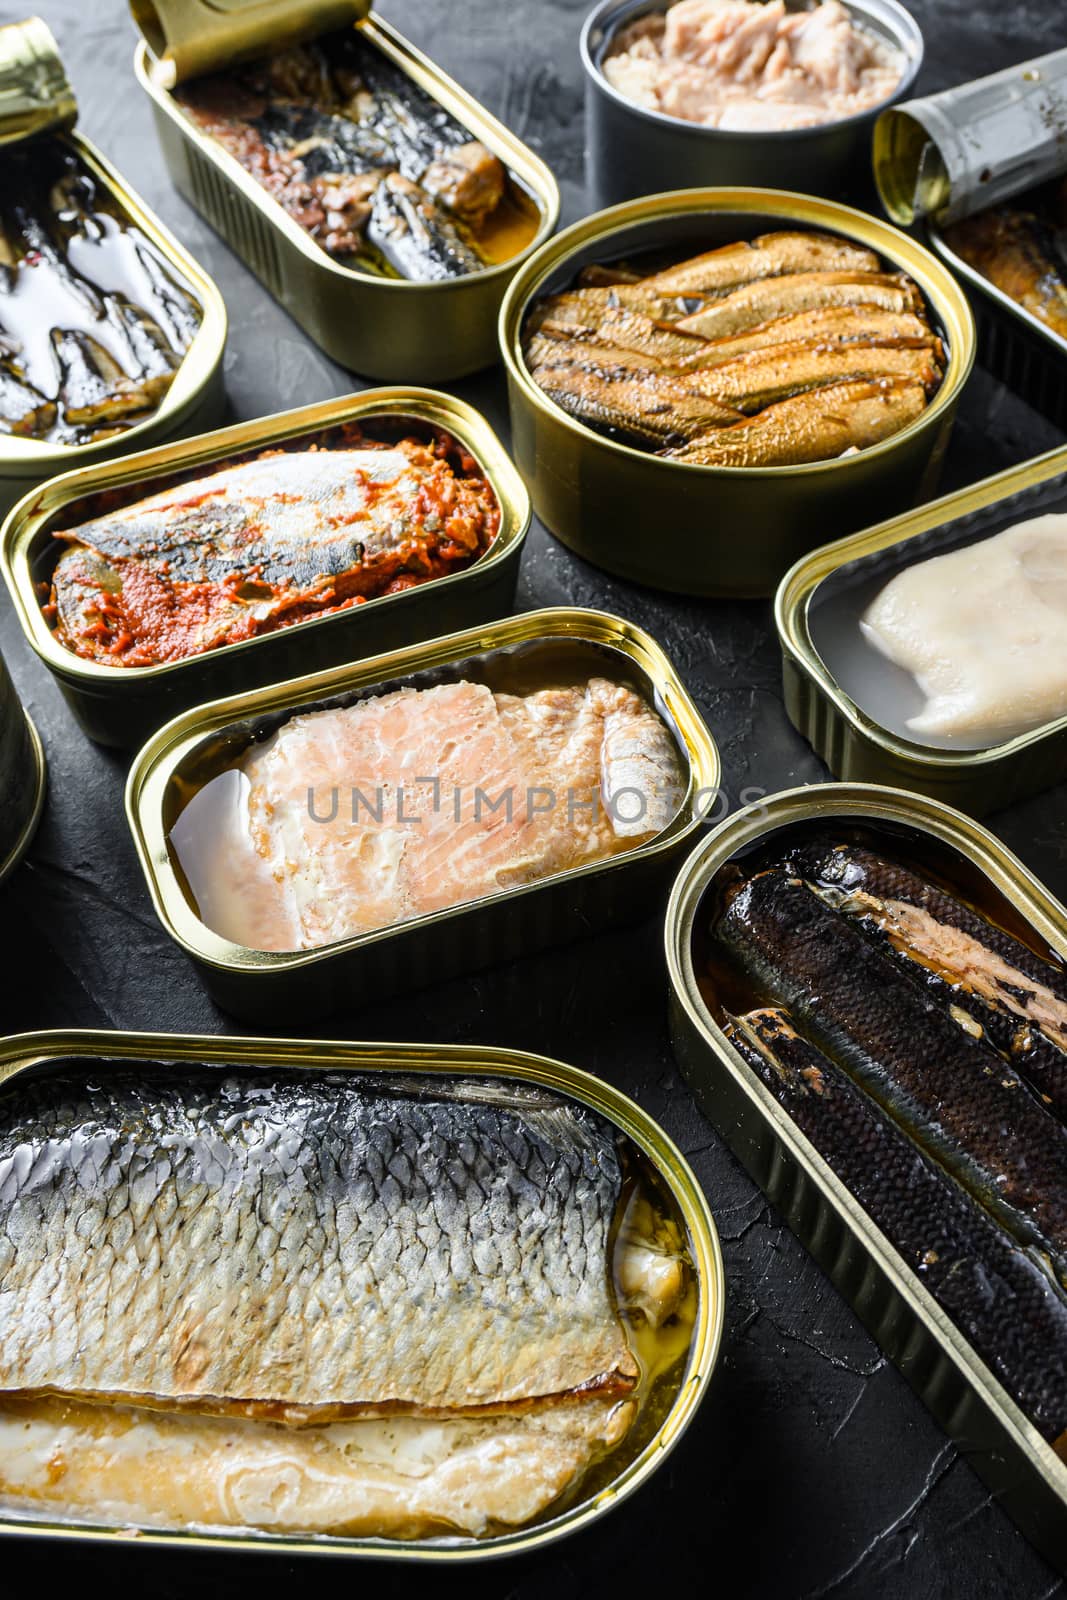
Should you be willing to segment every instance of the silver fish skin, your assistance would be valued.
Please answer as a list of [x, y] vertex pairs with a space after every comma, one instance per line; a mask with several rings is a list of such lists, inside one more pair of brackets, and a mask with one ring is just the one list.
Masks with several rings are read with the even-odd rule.
[[583, 1106], [525, 1088], [422, 1077], [412, 1086], [349, 1074], [117, 1070], [106, 1077], [61, 1075], [9, 1086], [0, 1099], [0, 1393], [50, 1393], [212, 1413], [253, 1415], [298, 1425], [385, 1411], [441, 1416], [508, 1410], [571, 1395], [626, 1394], [638, 1377], [611, 1287], [609, 1247], [622, 1187], [614, 1130]]

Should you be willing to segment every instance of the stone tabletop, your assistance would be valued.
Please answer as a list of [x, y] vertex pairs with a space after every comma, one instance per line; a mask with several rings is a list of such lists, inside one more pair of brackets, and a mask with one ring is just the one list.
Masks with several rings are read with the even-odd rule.
[[[720, 1225], [728, 1282], [725, 1345], [711, 1393], [679, 1450], [626, 1509], [552, 1551], [451, 1576], [423, 1571], [409, 1586], [430, 1593], [573, 1600], [595, 1593], [658, 1598], [688, 1587], [726, 1600], [1043, 1599], [1061, 1588], [696, 1110], [668, 1051], [660, 922], [656, 921], [333, 1020], [305, 1019], [309, 1035], [496, 1043], [563, 1057], [618, 1084], [658, 1118], [692, 1161]], [[4, 929], [3, 1032], [58, 1026], [222, 1032], [232, 1027], [155, 921], [121, 810], [126, 758], [90, 745], [74, 723], [50, 677], [26, 647], [5, 595], [0, 605], [0, 647], [46, 743], [51, 782], [45, 819], [27, 862], [0, 893], [0, 927]], [[341, 394], [361, 384], [317, 350], [169, 183], [131, 63], [135, 33], [122, 0], [39, 0], [62, 50], [81, 105], [81, 125], [214, 276], [231, 312], [225, 375], [233, 418], [247, 418]], [[671, 655], [718, 740], [731, 805], [746, 787], [772, 791], [825, 778], [825, 770], [785, 717], [770, 603], [685, 601], [619, 582], [580, 562], [535, 524], [523, 557], [518, 606], [581, 604], [623, 614], [650, 631]], [[584, 214], [582, 85], [576, 43], [588, 0], [381, 0], [380, 11], [540, 153], [560, 179], [564, 225]], [[42, 1578], [168, 1596], [374, 1587], [407, 1590], [395, 1573], [218, 1554], [138, 1552], [133, 1539], [126, 1550], [95, 1553], [57, 1544], [20, 1547]], [[919, 94], [1067, 44], [1067, 12], [1046, 0], [909, 0], [928, 43]], [[943, 486], [956, 487], [1063, 443], [1064, 438], [1013, 395], [977, 371], [963, 399]], [[991, 819], [991, 825], [1056, 894], [1067, 898], [1067, 785]], [[508, 437], [503, 377], [495, 371], [455, 386]], [[28, 7], [1, 0], [0, 22], [16, 20]]]

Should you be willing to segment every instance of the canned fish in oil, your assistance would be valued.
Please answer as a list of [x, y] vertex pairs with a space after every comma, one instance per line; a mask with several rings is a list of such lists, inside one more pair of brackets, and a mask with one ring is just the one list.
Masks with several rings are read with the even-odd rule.
[[[534, 511], [554, 535], [585, 559], [631, 580], [679, 593], [738, 596], [768, 595], [800, 553], [869, 523], [875, 514], [903, 510], [933, 494], [962, 390], [974, 361], [974, 323], [964, 293], [943, 265], [919, 244], [886, 224], [843, 205], [773, 190], [711, 188], [661, 194], [617, 206], [579, 222], [542, 247], [515, 278], [501, 312], [500, 336], [507, 374], [515, 460], [531, 491]], [[534, 380], [523, 354], [524, 329], [536, 300], [573, 287], [583, 267], [628, 262], [655, 251], [657, 264], [780, 229], [827, 233], [875, 252], [891, 271], [905, 271], [919, 288], [949, 357], [939, 389], [920, 415], [878, 444], [810, 465], [723, 467], [672, 460], [599, 433], [559, 408]]]
[[[523, 143], [383, 20], [368, 15], [369, 0], [262, 5], [261, 0], [236, 0], [223, 9], [195, 0], [137, 0], [132, 9], [145, 37], [134, 59], [138, 81], [151, 99], [162, 150], [175, 183], [309, 335], [333, 359], [364, 376], [392, 382], [441, 383], [475, 371], [498, 360], [494, 324], [506, 287], [524, 260], [553, 232], [560, 211], [557, 185], [547, 167]], [[194, 121], [181, 101], [197, 78], [302, 43], [312, 43], [346, 24], [355, 28], [352, 47], [371, 52], [371, 59], [430, 99], [504, 165], [504, 196], [485, 224], [496, 231], [478, 250], [489, 264], [452, 276], [437, 276], [437, 267], [427, 263], [422, 280], [396, 274], [379, 261], [333, 247], [331, 233], [321, 245], [211, 133]], [[423, 236], [402, 195], [408, 221], [395, 224], [398, 240]]]
[[[54, 676], [85, 733], [104, 744], [134, 747], [165, 721], [198, 702], [328, 666], [356, 660], [500, 616], [511, 608], [530, 512], [524, 486], [488, 423], [463, 401], [436, 392], [404, 387], [372, 390], [247, 422], [55, 479], [23, 500], [0, 528], [0, 565], [29, 643]], [[147, 665], [111, 665], [104, 659], [83, 659], [61, 642], [42, 608], [62, 545], [54, 533], [262, 453], [292, 447], [317, 450], [344, 443], [346, 430], [355, 427], [368, 442], [409, 434], [429, 441], [446, 437], [486, 482], [499, 513], [499, 528], [487, 549], [473, 563], [426, 582], [197, 654]]]
[[[759, 187], [792, 188], [804, 193], [863, 201], [870, 189], [871, 141], [875, 122], [887, 103], [817, 126], [768, 131], [738, 131], [709, 127], [639, 105], [609, 83], [602, 66], [622, 30], [665, 9], [649, 0], [601, 0], [584, 23], [579, 50], [584, 71], [589, 185], [593, 205], [602, 207], [661, 190], [667, 184], [678, 189], [718, 183]], [[848, 0], [846, 9], [859, 29], [899, 51], [902, 73], [890, 99], [898, 100], [911, 90], [923, 60], [923, 38], [917, 23], [897, 0]]]
[[53, 37], [39, 18], [0, 28], [0, 146], [4, 148], [5, 181], [0, 197], [0, 272], [10, 275], [11, 289], [0, 325], [0, 513], [35, 483], [63, 471], [143, 446], [154, 438], [212, 423], [221, 411], [226, 312], [213, 282], [96, 148], [74, 128], [77, 111]]
[[[616, 1132], [680, 1241], [689, 1280], [684, 1305], [660, 1351], [652, 1351], [638, 1329], [632, 1336], [641, 1369], [638, 1413], [626, 1438], [602, 1462], [594, 1463], [574, 1494], [531, 1525], [482, 1537], [390, 1538], [150, 1526], [137, 1529], [138, 1545], [205, 1549], [217, 1554], [252, 1552], [341, 1560], [364, 1559], [434, 1563], [440, 1568], [511, 1554], [533, 1553], [595, 1523], [646, 1483], [692, 1421], [707, 1391], [721, 1343], [725, 1298], [723, 1265], [716, 1227], [703, 1192], [681, 1153], [657, 1123], [618, 1089], [566, 1063], [502, 1048], [430, 1044], [356, 1044], [340, 1042], [74, 1030], [23, 1034], [0, 1042], [0, 1087], [6, 1096], [32, 1076], [40, 1091], [54, 1075], [87, 1072], [106, 1088], [109, 1076], [141, 1067], [164, 1083], [189, 1068], [219, 1072], [220, 1077], [252, 1068], [267, 1084], [271, 1071], [371, 1078], [378, 1090], [393, 1077], [409, 1092], [413, 1081], [433, 1092], [457, 1078], [485, 1084], [488, 1094], [508, 1085], [547, 1092], [592, 1110]], [[72, 1536], [99, 1544], [128, 1540], [130, 1528], [106, 1529], [97, 1515], [73, 1514], [64, 1521], [39, 1509], [31, 1513], [0, 1510], [0, 1533]]]
[[43, 809], [46, 784], [46, 768], [43, 747], [35, 726], [22, 706], [5, 664], [0, 657], [0, 884], [14, 870], [30, 845]]
[[916, 738], [905, 721], [918, 707], [918, 695], [911, 678], [876, 652], [861, 634], [860, 617], [885, 584], [912, 564], [965, 548], [1039, 515], [1067, 512], [1067, 450], [1060, 449], [828, 546], [800, 560], [782, 581], [776, 600], [776, 621], [782, 653], [785, 702], [790, 718], [838, 779], [905, 786], [978, 816], [993, 811], [1062, 781], [1067, 766], [1067, 715], [1010, 738], [991, 738], [984, 748], [939, 747]]
[[1019, 935], [1061, 958], [1067, 957], [1067, 912], [992, 834], [959, 812], [905, 791], [862, 784], [822, 784], [774, 795], [717, 826], [690, 855], [675, 883], [666, 917], [665, 938], [670, 985], [670, 1024], [676, 1059], [701, 1108], [755, 1180], [1029, 1539], [1059, 1568], [1067, 1558], [1067, 1464], [1018, 1406], [893, 1246], [723, 1031], [721, 1004], [737, 1009], [702, 947], [714, 889], [735, 862], [774, 839], [796, 842], [815, 834], [856, 834], [914, 858]]
[[[197, 708], [163, 728], [134, 759], [127, 787], [127, 816], [157, 913], [167, 931], [193, 960], [205, 985], [221, 1006], [239, 1015], [280, 1018], [313, 1008], [317, 1015], [443, 980], [640, 916], [655, 904], [667, 871], [699, 828], [719, 781], [719, 756], [711, 736], [665, 655], [647, 635], [626, 621], [598, 612], [563, 608], [529, 613], [351, 667], [333, 670]], [[260, 949], [213, 931], [201, 917], [184, 868], [212, 891], [226, 876], [217, 840], [232, 862], [223, 832], [231, 790], [215, 787], [211, 804], [194, 813], [190, 803], [297, 713], [348, 706], [396, 689], [485, 684], [496, 697], [589, 683], [600, 677], [635, 692], [670, 746], [673, 815], [659, 831], [604, 859], [596, 856], [545, 876], [462, 903], [427, 910], [319, 947]], [[561, 779], [561, 794], [538, 788], [537, 810], [559, 804], [559, 817], [570, 827], [572, 799]], [[370, 778], [352, 795], [352, 806], [382, 806]], [[312, 821], [330, 820], [331, 795], [314, 790]], [[447, 825], [459, 781], [441, 786], [438, 807]], [[451, 770], [441, 762], [428, 774], [411, 773], [411, 786], [426, 785]], [[573, 803], [573, 817], [585, 819], [590, 805], [584, 787]], [[494, 774], [474, 769], [466, 786], [490, 784]], [[480, 806], [502, 804], [499, 778]], [[243, 933], [249, 922], [229, 919], [232, 932]], [[469, 806], [462, 802], [457, 824], [468, 821]], [[522, 818], [526, 795], [510, 808]], [[547, 706], [549, 734], [557, 713]], [[253, 915], [253, 934], [264, 932]]]

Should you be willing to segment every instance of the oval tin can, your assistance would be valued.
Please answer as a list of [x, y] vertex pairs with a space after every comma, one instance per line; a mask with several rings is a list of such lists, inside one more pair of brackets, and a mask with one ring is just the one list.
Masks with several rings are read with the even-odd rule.
[[[621, 619], [596, 611], [562, 608], [524, 614], [361, 664], [290, 681], [196, 708], [162, 728], [133, 761], [126, 790], [127, 817], [156, 911], [166, 931], [190, 956], [209, 992], [225, 1010], [263, 1020], [349, 1008], [502, 962], [603, 928], [637, 920], [657, 904], [670, 871], [702, 823], [708, 796], [719, 786], [720, 764], [715, 743], [665, 654], [646, 633]], [[543, 664], [580, 652], [591, 673], [616, 667], [663, 717], [679, 751], [687, 792], [669, 826], [638, 847], [599, 861], [321, 947], [280, 953], [250, 949], [223, 938], [204, 924], [187, 893], [169, 835], [187, 801], [213, 777], [297, 711], [347, 704], [371, 690], [383, 692], [409, 685], [428, 687], [471, 675], [490, 686], [511, 662], [532, 650]]]
[[46, 763], [42, 744], [35, 726], [23, 707], [4, 661], [0, 657], [0, 884], [16, 868], [31, 843], [43, 810], [46, 786]]
[[923, 38], [917, 23], [897, 0], [850, 0], [845, 9], [867, 31], [895, 46], [902, 53], [902, 78], [889, 99], [870, 109], [820, 126], [765, 132], [745, 132], [715, 129], [640, 106], [609, 84], [601, 66], [621, 28], [664, 7], [644, 0], [602, 0], [587, 17], [579, 44], [585, 87], [588, 188], [593, 206], [603, 207], [669, 188], [686, 188], [721, 184], [789, 189], [833, 199], [866, 199], [871, 189], [871, 150], [874, 125], [886, 107], [910, 92], [923, 61]]
[[[500, 616], [511, 607], [530, 511], [526, 490], [497, 438], [480, 414], [458, 399], [431, 391], [405, 387], [371, 390], [258, 419], [51, 480], [14, 508], [0, 529], [0, 564], [28, 642], [56, 679], [85, 733], [100, 743], [134, 747], [168, 719], [200, 701], [361, 658]], [[351, 422], [373, 427], [375, 419], [443, 429], [477, 462], [500, 505], [500, 528], [490, 548], [468, 567], [410, 589], [178, 661], [145, 667], [112, 666], [82, 659], [58, 641], [43, 614], [38, 585], [48, 580], [58, 547], [51, 530], [86, 518], [96, 496], [127, 504], [231, 459], [305, 439], [310, 447]]]
[[[76, 1062], [99, 1074], [140, 1064], [165, 1071], [189, 1064], [219, 1068], [350, 1073], [432, 1081], [457, 1076], [498, 1084], [503, 1080], [541, 1087], [592, 1109], [635, 1145], [662, 1182], [685, 1229], [688, 1253], [697, 1290], [695, 1316], [688, 1349], [663, 1416], [650, 1420], [616, 1474], [538, 1524], [481, 1539], [465, 1537], [412, 1540], [265, 1533], [247, 1530], [137, 1528], [137, 1546], [208, 1551], [216, 1556], [258, 1553], [261, 1558], [357, 1559], [431, 1565], [438, 1570], [543, 1549], [598, 1521], [637, 1492], [666, 1458], [693, 1419], [707, 1391], [722, 1339], [725, 1297], [723, 1265], [717, 1231], [708, 1203], [686, 1160], [661, 1127], [621, 1091], [570, 1064], [503, 1048], [430, 1044], [363, 1044], [283, 1038], [252, 1038], [73, 1030], [17, 1035], [0, 1042], [0, 1091], [24, 1074], [43, 1075]], [[0, 1536], [37, 1535], [119, 1546], [128, 1544], [132, 1530], [0, 1510]]]
[[[888, 225], [851, 208], [808, 197], [769, 190], [711, 188], [661, 194], [615, 207], [577, 223], [543, 246], [515, 278], [500, 313], [500, 337], [507, 373], [514, 457], [531, 493], [535, 513], [560, 540], [584, 559], [632, 581], [688, 595], [752, 596], [772, 594], [781, 576], [804, 551], [867, 524], [889, 507], [898, 512], [933, 494], [959, 400], [974, 359], [974, 324], [965, 295], [946, 268], [918, 243]], [[580, 268], [650, 248], [676, 250], [679, 256], [784, 227], [830, 232], [869, 247], [920, 285], [948, 348], [949, 362], [941, 387], [920, 417], [888, 439], [853, 455], [797, 467], [723, 468], [670, 461], [599, 434], [562, 411], [537, 385], [526, 366], [521, 347], [525, 319], [535, 299], [571, 285]]]
[[195, 28], [185, 28], [181, 17], [190, 0], [165, 5], [156, 0], [151, 6], [133, 5], [137, 21], [155, 16], [148, 35], [158, 46], [174, 34], [178, 46], [161, 61], [143, 40], [135, 55], [135, 75], [151, 101], [163, 155], [176, 186], [219, 233], [316, 344], [338, 363], [367, 377], [390, 382], [439, 383], [463, 376], [496, 362], [495, 319], [509, 282], [524, 261], [553, 232], [559, 215], [559, 193], [550, 170], [532, 151], [387, 23], [366, 15], [357, 24], [363, 39], [427, 93], [500, 158], [536, 206], [540, 216], [534, 239], [511, 260], [438, 283], [389, 278], [342, 264], [330, 257], [241, 164], [185, 115], [171, 90], [178, 75], [233, 56], [259, 54], [338, 24], [338, 12], [359, 15], [368, 9], [362, 4], [264, 4], [198, 5]]
[[694, 958], [694, 938], [711, 883], [735, 856], [768, 840], [775, 832], [847, 822], [899, 838], [911, 835], [1004, 897], [1049, 947], [1067, 959], [1067, 911], [990, 832], [956, 811], [905, 791], [862, 784], [818, 784], [774, 795], [717, 825], [688, 858], [673, 888], [665, 925], [671, 1031], [675, 1057], [702, 1110], [756, 1182], [1025, 1534], [1060, 1568], [1067, 1559], [1067, 1464], [1029, 1421], [912, 1270], [727, 1039], [706, 1002]]
[[[993, 811], [1062, 781], [1067, 773], [1067, 716], [986, 748], [938, 748], [911, 737], [900, 721], [890, 727], [879, 697], [893, 693], [898, 669], [859, 640], [859, 615], [883, 584], [904, 567], [991, 536], [1020, 521], [1052, 512], [1067, 513], [1067, 449], [1060, 449], [804, 556], [781, 582], [774, 612], [782, 652], [784, 698], [789, 717], [838, 779], [904, 786], [978, 816]], [[850, 690], [846, 677], [870, 650], [872, 670]]]
[[0, 433], [0, 514], [33, 485], [55, 474], [142, 447], [154, 439], [212, 424], [223, 406], [222, 363], [227, 327], [225, 305], [213, 281], [97, 149], [73, 127], [78, 112], [53, 37], [38, 18], [0, 28], [0, 149], [32, 138], [37, 142], [50, 141], [73, 155], [117, 211], [145, 237], [191, 293], [199, 307], [200, 324], [161, 403], [143, 419], [100, 441], [81, 444], [55, 443], [7, 432]]

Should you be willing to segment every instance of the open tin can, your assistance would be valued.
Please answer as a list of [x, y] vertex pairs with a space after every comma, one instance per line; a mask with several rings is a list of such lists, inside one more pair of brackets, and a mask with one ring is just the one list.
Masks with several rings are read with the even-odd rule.
[[910, 675], [876, 652], [862, 637], [858, 620], [868, 604], [897, 572], [912, 564], [986, 539], [1014, 524], [1046, 513], [1067, 511], [1067, 449], [1060, 449], [952, 494], [914, 512], [829, 545], [804, 558], [784, 577], [776, 599], [776, 620], [783, 657], [784, 698], [789, 717], [838, 779], [903, 785], [977, 815], [994, 811], [1063, 780], [1067, 767], [1067, 715], [1021, 735], [980, 749], [920, 742], [906, 727], [906, 718], [921, 707], [922, 697]]
[[[224, 8], [198, 0], [134, 0], [132, 11], [146, 39], [136, 50], [135, 75], [151, 100], [164, 158], [175, 183], [316, 343], [335, 361], [364, 375], [392, 382], [444, 382], [496, 362], [495, 320], [506, 287], [523, 260], [555, 229], [559, 208], [558, 188], [545, 163], [387, 23], [369, 15], [370, 0], [293, 0], [268, 5], [262, 0], [230, 0]], [[347, 25], [357, 26], [361, 40], [439, 104], [503, 163], [520, 199], [532, 212], [529, 242], [501, 263], [438, 282], [388, 277], [332, 258], [225, 147], [187, 116], [173, 90], [181, 83], [236, 62], [264, 56]]]
[[771, 841], [846, 826], [915, 854], [977, 904], [999, 901], [1051, 951], [1067, 957], [1067, 912], [993, 835], [961, 814], [911, 793], [865, 785], [825, 784], [779, 793], [721, 823], [692, 853], [676, 881], [667, 914], [665, 936], [670, 985], [670, 1024], [676, 1058], [702, 1109], [756, 1182], [1024, 1532], [1060, 1568], [1067, 1557], [1067, 1464], [1031, 1423], [905, 1261], [727, 1038], [720, 1025], [719, 981], [700, 953], [715, 885], [729, 863]]
[[224, 304], [214, 283], [98, 150], [73, 127], [78, 110], [50, 31], [38, 18], [0, 28], [0, 148], [38, 157], [70, 158], [102, 198], [103, 209], [146, 244], [196, 304], [200, 322], [160, 402], [142, 417], [131, 413], [116, 431], [101, 430], [108, 436], [77, 443], [75, 427], [68, 430], [73, 439], [60, 442], [0, 428], [0, 513], [33, 484], [57, 473], [143, 446], [156, 437], [211, 424], [222, 406], [222, 361], [227, 325]]
[[[455, 1077], [484, 1083], [490, 1089], [509, 1083], [542, 1089], [589, 1108], [632, 1144], [666, 1198], [682, 1233], [696, 1296], [687, 1348], [652, 1388], [626, 1439], [564, 1506], [527, 1527], [482, 1538], [446, 1537], [413, 1540], [258, 1532], [251, 1530], [138, 1528], [138, 1545], [206, 1550], [218, 1555], [238, 1552], [343, 1559], [358, 1558], [450, 1566], [539, 1550], [597, 1521], [641, 1487], [665, 1459], [692, 1420], [707, 1390], [721, 1342], [725, 1297], [722, 1259], [714, 1220], [694, 1174], [669, 1137], [637, 1104], [608, 1084], [568, 1064], [502, 1048], [428, 1044], [355, 1044], [338, 1042], [74, 1030], [23, 1034], [0, 1043], [0, 1093], [28, 1077], [83, 1070], [96, 1079], [141, 1065], [150, 1073], [174, 1076], [185, 1065], [227, 1071], [343, 1074], [424, 1081], [430, 1089]], [[0, 1512], [0, 1533], [127, 1544], [131, 1528], [108, 1528], [86, 1518], [60, 1520], [37, 1511]]]
[[[897, 224], [923, 223], [932, 247], [966, 285], [977, 325], [977, 353], [980, 364], [1060, 428], [1067, 428], [1067, 338], [979, 271], [957, 248], [952, 224], [1009, 201], [1027, 212], [1035, 185], [1062, 176], [1067, 168], [1067, 48], [925, 98], [887, 109], [877, 120], [874, 143], [874, 172], [884, 207]], [[1003, 244], [1017, 262], [1012, 276], [1020, 282], [1025, 276], [1027, 241], [1008, 235]], [[1035, 216], [1034, 235], [1053, 232]], [[1034, 266], [1034, 289], [1040, 288], [1040, 266]]]
[[[959, 400], [974, 359], [973, 321], [964, 295], [947, 269], [916, 242], [882, 222], [843, 205], [771, 190], [712, 188], [662, 194], [617, 206], [577, 223], [543, 246], [514, 279], [501, 312], [500, 336], [507, 372], [515, 460], [529, 487], [535, 512], [555, 536], [586, 560], [631, 580], [688, 595], [767, 596], [800, 553], [870, 522], [873, 509], [900, 511], [933, 494]], [[807, 465], [741, 468], [698, 465], [657, 456], [596, 432], [558, 407], [531, 376], [522, 351], [525, 323], [536, 300], [573, 286], [581, 269], [594, 263], [614, 263], [651, 251], [676, 258], [780, 229], [818, 230], [868, 247], [919, 285], [948, 353], [948, 366], [936, 395], [919, 417], [890, 437], [859, 452]]]
[[[133, 761], [126, 792], [127, 816], [157, 914], [167, 932], [190, 955], [211, 995], [228, 1011], [261, 1019], [327, 1012], [437, 982], [645, 915], [657, 902], [673, 863], [699, 828], [721, 771], [716, 745], [666, 656], [647, 634], [623, 620], [596, 611], [562, 608], [529, 613], [365, 662], [201, 706], [162, 728]], [[563, 672], [574, 678], [602, 674], [628, 682], [663, 719], [677, 748], [686, 792], [672, 821], [650, 839], [619, 855], [319, 947], [280, 952], [251, 949], [222, 937], [206, 926], [187, 887], [170, 835], [186, 805], [213, 777], [232, 768], [246, 750], [299, 712], [340, 705], [407, 686], [426, 688], [470, 678], [495, 689], [517, 682], [550, 681]]]
[[42, 742], [32, 721], [24, 709], [4, 662], [0, 657], [0, 884], [4, 881], [22, 859], [33, 838], [43, 810], [46, 786], [46, 765]]
[[864, 111], [815, 126], [766, 131], [737, 131], [710, 127], [637, 104], [608, 81], [602, 65], [623, 28], [666, 9], [662, 0], [601, 0], [584, 22], [579, 50], [584, 71], [589, 185], [594, 206], [606, 206], [664, 189], [723, 184], [794, 189], [831, 198], [865, 198], [870, 187], [871, 137], [876, 120], [887, 104], [908, 94], [922, 65], [923, 41], [918, 24], [897, 0], [849, 0], [845, 8], [856, 26], [900, 52], [901, 77], [889, 100]]
[[[500, 616], [511, 608], [531, 508], [522, 482], [486, 420], [464, 402], [443, 394], [408, 387], [370, 390], [252, 421], [58, 478], [26, 497], [10, 514], [0, 531], [0, 564], [29, 643], [54, 676], [85, 733], [102, 743], [128, 747], [139, 744], [165, 721], [194, 704], [328, 666], [346, 663]], [[468, 567], [405, 590], [173, 662], [136, 668], [83, 659], [58, 640], [41, 607], [61, 546], [52, 533], [207, 473], [221, 464], [294, 444], [309, 448], [342, 438], [346, 425], [357, 424], [373, 439], [375, 424], [408, 425], [416, 432], [444, 430], [463, 454], [473, 458], [498, 502], [500, 528], [488, 549]]]

